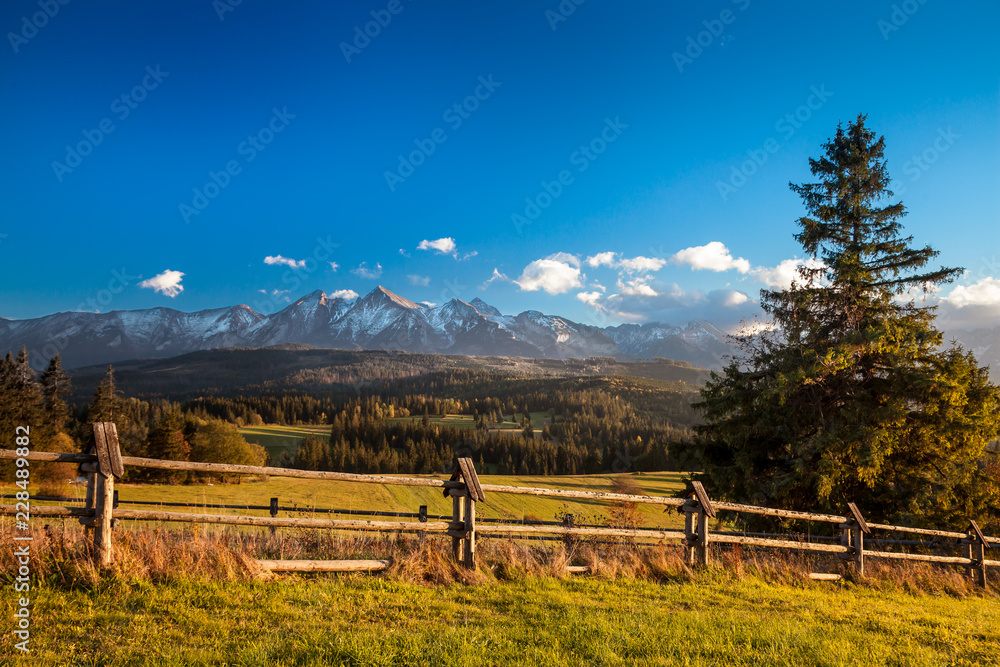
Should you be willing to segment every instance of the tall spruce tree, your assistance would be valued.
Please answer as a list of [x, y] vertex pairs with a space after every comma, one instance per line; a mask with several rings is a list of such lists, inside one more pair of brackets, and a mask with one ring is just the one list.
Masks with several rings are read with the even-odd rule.
[[69, 417], [69, 408], [65, 400], [70, 392], [70, 379], [67, 373], [61, 367], [61, 356], [57, 353], [52, 359], [40, 378], [44, 397], [44, 410], [46, 419], [55, 434], [66, 430]]
[[729, 499], [780, 507], [842, 512], [849, 500], [881, 518], [925, 522], [996, 513], [997, 480], [990, 478], [985, 448], [998, 434], [1000, 395], [974, 357], [957, 346], [942, 347], [942, 334], [934, 327], [934, 307], [919, 304], [919, 294], [951, 280], [961, 269], [924, 269], [938, 253], [929, 247], [913, 248], [912, 237], [902, 236], [903, 203], [893, 201], [884, 156], [884, 141], [865, 126], [866, 117], [862, 114], [825, 144], [823, 157], [809, 161], [817, 182], [790, 186], [802, 199], [809, 214], [799, 219], [796, 239], [821, 266], [803, 267], [789, 290], [762, 292], [761, 306], [771, 317], [776, 328], [747, 345], [745, 358], [736, 360], [706, 384], [699, 405], [706, 423], [697, 430], [704, 472], [714, 492]]
[[88, 418], [90, 422], [100, 422], [115, 421], [120, 435], [122, 431], [122, 408], [123, 396], [117, 387], [113, 367], [109, 364], [93, 398], [88, 410]]

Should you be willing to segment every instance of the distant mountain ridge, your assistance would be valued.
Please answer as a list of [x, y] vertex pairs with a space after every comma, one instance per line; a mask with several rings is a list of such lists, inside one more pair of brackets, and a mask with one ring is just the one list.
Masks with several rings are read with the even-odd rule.
[[201, 350], [226, 347], [258, 347], [302, 343], [326, 348], [398, 350], [408, 352], [563, 359], [601, 356], [622, 359], [664, 356], [702, 366], [719, 367], [723, 355], [730, 351], [725, 334], [706, 323], [691, 323], [685, 329], [654, 325], [626, 325], [602, 329], [532, 310], [509, 316], [477, 297], [471, 303], [456, 299], [435, 307], [423, 306], [379, 286], [367, 295], [349, 302], [317, 290], [273, 314], [265, 316], [244, 305], [186, 313], [168, 308], [102, 313], [68, 312], [27, 320], [0, 319], [0, 348], [15, 350], [26, 345], [35, 367], [43, 367], [59, 351], [67, 368], [145, 358], [164, 358]]
[[[323, 348], [392, 350], [450, 355], [513, 356], [546, 359], [608, 357], [623, 360], [661, 357], [718, 370], [735, 351], [727, 334], [706, 321], [694, 321], [681, 328], [662, 324], [629, 324], [600, 328], [531, 310], [508, 316], [479, 298], [466, 302], [456, 298], [436, 307], [423, 306], [379, 286], [366, 295], [351, 301], [329, 297], [318, 289], [273, 314], [264, 316], [245, 305], [187, 313], [167, 308], [102, 313], [66, 312], [28, 320], [0, 320], [0, 352], [27, 347], [34, 367], [43, 368], [57, 351], [62, 354], [64, 364], [69, 368], [137, 359], [164, 358], [208, 349], [232, 347], [263, 347], [300, 343]], [[976, 352], [980, 362], [998, 368], [999, 328], [954, 334], [964, 346]]]

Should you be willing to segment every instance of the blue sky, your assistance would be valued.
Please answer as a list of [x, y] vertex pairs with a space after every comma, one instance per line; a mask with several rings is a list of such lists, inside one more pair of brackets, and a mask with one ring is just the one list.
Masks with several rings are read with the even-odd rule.
[[786, 280], [802, 253], [792, 237], [803, 209], [787, 183], [808, 181], [808, 161], [841, 123], [867, 112], [870, 126], [886, 137], [889, 168], [910, 214], [903, 222], [916, 241], [940, 249], [942, 264], [967, 267], [967, 276], [938, 295], [948, 322], [965, 326], [1000, 323], [1000, 188], [1000, 46], [995, 35], [1000, 6], [991, 2], [902, 2], [773, 3], [745, 0], [690, 3], [565, 1], [462, 3], [422, 0], [274, 3], [245, 0], [98, 3], [12, 0], [0, 7], [0, 78], [5, 212], [0, 219], [0, 317], [29, 318], [59, 311], [171, 307], [187, 311], [245, 303], [267, 314], [312, 291], [366, 294], [379, 283], [417, 302], [481, 298], [507, 312], [535, 309], [592, 324], [658, 320], [677, 324], [704, 317], [728, 327], [754, 314], [760, 289]]

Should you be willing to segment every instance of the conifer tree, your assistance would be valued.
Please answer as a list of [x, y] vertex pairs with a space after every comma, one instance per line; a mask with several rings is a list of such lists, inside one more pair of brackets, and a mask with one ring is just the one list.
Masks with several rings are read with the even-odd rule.
[[61, 366], [61, 357], [58, 352], [50, 361], [49, 365], [41, 377], [41, 381], [45, 404], [45, 418], [55, 433], [66, 431], [69, 414], [69, 409], [64, 398], [70, 394], [70, 378]]
[[817, 182], [790, 186], [802, 199], [807, 211], [795, 236], [814, 263], [799, 270], [799, 277], [787, 291], [762, 291], [761, 304], [776, 327], [750, 344], [744, 359], [734, 361], [704, 387], [699, 405], [707, 423], [697, 428], [704, 472], [713, 492], [729, 499], [779, 507], [843, 512], [847, 501], [854, 501], [881, 517], [911, 521], [952, 520], [989, 513], [983, 490], [998, 483], [985, 475], [985, 446], [998, 435], [1000, 394], [973, 356], [955, 345], [942, 347], [942, 334], [934, 327], [934, 307], [919, 304], [918, 295], [954, 278], [962, 269], [925, 268], [938, 253], [929, 247], [913, 247], [913, 239], [902, 234], [903, 203], [892, 200], [882, 138], [867, 128], [862, 114], [825, 144], [822, 158], [809, 160]]

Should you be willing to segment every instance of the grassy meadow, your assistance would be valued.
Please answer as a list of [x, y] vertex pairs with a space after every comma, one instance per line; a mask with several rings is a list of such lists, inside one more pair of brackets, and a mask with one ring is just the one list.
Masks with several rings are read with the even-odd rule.
[[[664, 580], [534, 577], [467, 585], [429, 586], [377, 576], [287, 576], [275, 581], [178, 580], [165, 583], [112, 579], [93, 588], [69, 589], [43, 586], [35, 592], [31, 655], [16, 656], [8, 640], [0, 651], [6, 665], [98, 664], [103, 665], [528, 665], [996, 665], [1000, 654], [1000, 608], [995, 597], [961, 597], [841, 584], [770, 581], [758, 575], [713, 570]], [[5, 595], [1, 604], [3, 616], [11, 618], [13, 595]]]

